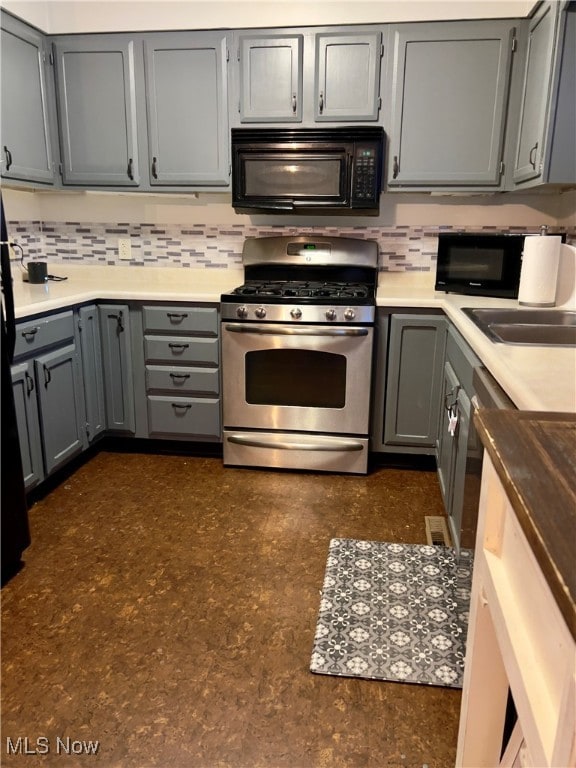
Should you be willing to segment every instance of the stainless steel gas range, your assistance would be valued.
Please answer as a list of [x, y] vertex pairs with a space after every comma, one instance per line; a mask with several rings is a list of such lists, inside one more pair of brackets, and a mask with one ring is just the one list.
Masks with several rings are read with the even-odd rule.
[[224, 464], [233, 465], [360, 473], [367, 472], [370, 389], [377, 276], [378, 250], [376, 242], [350, 238], [304, 235], [246, 239], [243, 250], [244, 284], [222, 298], [222, 343]]

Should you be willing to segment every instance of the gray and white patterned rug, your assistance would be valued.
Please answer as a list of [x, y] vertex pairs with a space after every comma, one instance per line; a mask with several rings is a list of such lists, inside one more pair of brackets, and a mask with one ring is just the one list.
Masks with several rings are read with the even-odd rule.
[[313, 673], [455, 687], [462, 687], [473, 557], [472, 550], [462, 550], [458, 562], [453, 549], [441, 546], [399, 544], [334, 538], [330, 545], [310, 669]]

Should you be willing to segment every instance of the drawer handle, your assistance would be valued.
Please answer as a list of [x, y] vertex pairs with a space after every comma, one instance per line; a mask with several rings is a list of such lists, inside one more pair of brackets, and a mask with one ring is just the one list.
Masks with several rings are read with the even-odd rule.
[[172, 407], [176, 410], [185, 411], [189, 410], [191, 408], [191, 404], [171, 403]]
[[26, 391], [28, 396], [33, 392], [34, 388], [34, 381], [33, 379], [27, 371], [25, 374], [26, 387]]
[[45, 365], [43, 365], [44, 383], [46, 389], [51, 380], [51, 372], [49, 368]]
[[190, 378], [190, 374], [186, 374], [170, 373], [170, 377], [174, 380], [186, 380]]
[[536, 143], [531, 149], [529, 155], [529, 162], [532, 166], [535, 171], [536, 167], [536, 154], [538, 147], [538, 142], [536, 142]]
[[183, 350], [188, 348], [190, 344], [186, 343], [169, 343], [169, 348], [175, 351], [183, 351]]
[[178, 313], [166, 312], [167, 316], [170, 320], [172, 322], [180, 321], [183, 320], [188, 317], [188, 313]]
[[22, 335], [25, 339], [30, 340], [32, 340], [35, 336], [39, 330], [39, 327], [34, 327], [34, 328], [24, 331], [22, 331]]

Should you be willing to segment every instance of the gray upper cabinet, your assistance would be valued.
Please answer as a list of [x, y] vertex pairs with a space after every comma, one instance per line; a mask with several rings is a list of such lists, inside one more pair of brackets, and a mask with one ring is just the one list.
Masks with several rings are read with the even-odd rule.
[[106, 185], [134, 187], [140, 183], [136, 119], [134, 40], [122, 35], [82, 35], [84, 36], [58, 38], [54, 45], [62, 163], [62, 180], [64, 184], [89, 186]]
[[398, 25], [392, 29], [389, 62], [392, 114], [390, 132], [388, 186], [433, 188], [458, 186], [495, 188], [501, 184], [505, 113], [510, 76], [514, 26], [510, 21], [476, 21]]
[[241, 123], [260, 122], [302, 122], [303, 86], [303, 51], [304, 39], [302, 34], [286, 35], [282, 34], [270, 35], [241, 34], [238, 39], [239, 83], [239, 103], [240, 119]]
[[227, 55], [227, 41], [224, 33], [170, 33], [147, 35], [144, 40], [150, 181], [150, 185], [227, 185], [229, 181], [229, 163], [226, 59]]
[[235, 37], [237, 66], [231, 105], [239, 123], [297, 123], [309, 127], [319, 122], [351, 122], [378, 121], [380, 113], [380, 77], [382, 54], [382, 31], [375, 28], [340, 28], [336, 31], [318, 29], [291, 29], [241, 32]]
[[1, 94], [2, 98], [1, 123], [1, 152], [0, 171], [3, 178], [50, 184], [54, 183], [54, 172], [49, 115], [49, 93], [45, 68], [47, 60], [44, 39], [38, 32], [3, 12], [1, 18]]
[[545, 2], [529, 22], [521, 101], [519, 115], [510, 115], [511, 120], [517, 120], [517, 139], [514, 160], [513, 180], [515, 184], [530, 185], [545, 182], [576, 183], [576, 114], [575, 100], [576, 86], [576, 61], [574, 52], [576, 43], [576, 3]]
[[320, 33], [316, 35], [315, 78], [315, 121], [377, 121], [380, 107], [380, 63], [382, 55], [382, 36], [380, 31], [362, 33]]

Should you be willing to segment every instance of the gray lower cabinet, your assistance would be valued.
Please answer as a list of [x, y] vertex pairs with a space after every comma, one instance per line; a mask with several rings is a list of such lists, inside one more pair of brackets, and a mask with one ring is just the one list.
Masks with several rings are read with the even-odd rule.
[[225, 33], [200, 32], [196, 33], [179, 32], [145, 35], [144, 46], [150, 180], [150, 185], [228, 185], [229, 173], [227, 81], [227, 38]]
[[43, 441], [45, 470], [48, 475], [83, 450], [82, 423], [82, 411], [78, 372], [78, 363], [77, 350], [74, 343], [36, 357], [34, 361], [36, 377], [40, 419]]
[[66, 185], [97, 186], [104, 185], [135, 187], [140, 183], [136, 118], [135, 41], [127, 35], [106, 34], [102, 35], [84, 35], [56, 38], [54, 49], [62, 166], [62, 183]]
[[149, 437], [212, 441], [221, 441], [220, 371], [219, 366], [219, 314], [216, 306], [177, 305], [173, 306], [145, 305], [142, 309], [142, 318], [148, 427]]
[[2, 11], [0, 39], [2, 109], [0, 115], [1, 152], [0, 171], [3, 178], [53, 185], [55, 178], [55, 171], [53, 162], [49, 99], [52, 95], [48, 87], [46, 47], [43, 36], [37, 31]]
[[17, 423], [25, 486], [28, 491], [44, 479], [44, 475], [41, 441], [40, 426], [38, 415], [38, 407], [36, 393], [36, 382], [33, 361], [29, 361], [12, 366], [12, 380]]
[[436, 457], [439, 483], [448, 519], [451, 536], [455, 546], [459, 548], [465, 502], [464, 487], [468, 472], [468, 462], [474, 460], [475, 454], [481, 455], [481, 447], [471, 444], [477, 439], [475, 431], [470, 430], [472, 382], [473, 369], [481, 364], [462, 336], [451, 326], [448, 332], [441, 399], [442, 406], [436, 448]]
[[23, 460], [26, 488], [29, 489], [82, 451], [84, 446], [83, 426], [84, 412], [77, 345], [74, 339], [73, 313], [69, 311], [50, 316], [18, 323], [16, 330], [15, 363], [12, 370], [20, 444]]
[[436, 446], [442, 384], [442, 371], [446, 341], [446, 321], [443, 315], [397, 314], [388, 315], [380, 309], [378, 317], [376, 371], [373, 411], [372, 449], [376, 451], [433, 454]]
[[486, 21], [404, 24], [392, 27], [390, 40], [388, 62], [390, 93], [392, 108], [388, 171], [388, 188], [432, 188], [456, 186], [498, 188], [501, 184], [506, 108], [512, 57], [514, 21]]
[[87, 440], [91, 442], [106, 429], [106, 408], [104, 386], [104, 376], [99, 314], [96, 304], [78, 309], [77, 325], [79, 336], [82, 371], [82, 378], [85, 406], [85, 423]]
[[574, 105], [576, 88], [576, 68], [574, 51], [576, 44], [576, 3], [556, 2], [544, 2], [528, 24], [526, 55], [519, 113], [510, 114], [511, 123], [517, 126], [517, 140], [514, 161], [513, 182], [518, 185], [529, 186], [546, 182], [575, 184], [576, 176], [576, 110]]
[[105, 405], [107, 430], [131, 434], [135, 433], [135, 418], [134, 393], [129, 306], [122, 304], [100, 304], [98, 308], [100, 319]]

